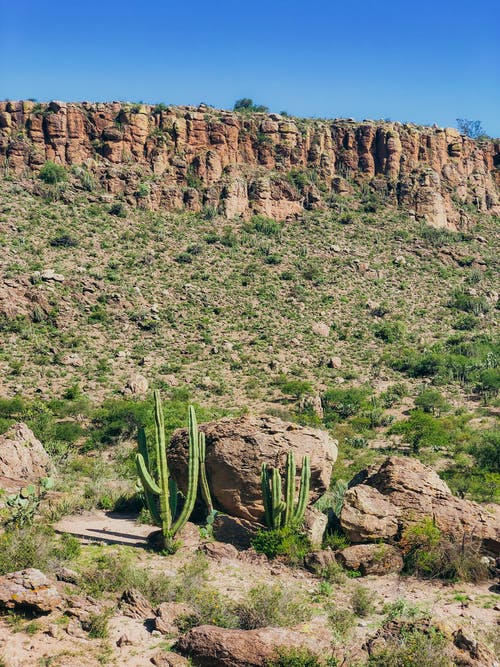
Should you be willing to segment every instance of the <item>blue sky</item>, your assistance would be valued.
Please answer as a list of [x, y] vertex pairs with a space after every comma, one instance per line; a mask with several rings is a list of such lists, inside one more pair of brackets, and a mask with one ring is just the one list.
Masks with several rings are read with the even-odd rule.
[[482, 120], [486, 133], [500, 137], [500, 3], [496, 0], [457, 1], [443, 0], [361, 0], [354, 2], [332, 0], [284, 1], [194, 0], [185, 3], [155, 0], [144, 2], [102, 0], [41, 2], [0, 0], [0, 99], [35, 98], [39, 100], [121, 100], [183, 104], [206, 103], [230, 109], [237, 98], [250, 97], [278, 112], [284, 110], [294, 115], [324, 117], [385, 118], [454, 127], [457, 117]]

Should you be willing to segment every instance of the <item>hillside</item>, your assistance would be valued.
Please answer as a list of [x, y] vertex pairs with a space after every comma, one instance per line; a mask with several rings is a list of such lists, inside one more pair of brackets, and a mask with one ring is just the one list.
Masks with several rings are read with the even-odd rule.
[[[21, 662], [30, 655], [64, 667], [74, 664], [144, 664], [179, 665], [165, 649], [194, 626], [232, 628], [241, 633], [275, 623], [286, 628], [302, 620], [331, 662], [279, 662], [283, 665], [385, 665], [384, 661], [359, 662], [378, 652], [377, 631], [393, 652], [401, 623], [413, 664], [425, 653], [432, 665], [487, 667], [492, 652], [480, 647], [481, 658], [465, 656], [457, 626], [496, 649], [497, 590], [491, 583], [496, 564], [454, 533], [447, 543], [430, 518], [421, 535], [404, 532], [399, 558], [405, 573], [370, 574], [358, 585], [359, 567], [341, 568], [331, 553], [349, 547], [349, 533], [341, 534], [337, 495], [358, 472], [388, 459], [400, 466], [401, 487], [427, 480], [420, 495], [434, 493], [439, 511], [465, 512], [455, 521], [491, 521], [500, 498], [499, 433], [500, 344], [498, 339], [500, 143], [470, 140], [453, 130], [379, 121], [317, 120], [199, 108], [120, 104], [1, 102], [0, 107], [0, 151], [5, 161], [0, 183], [0, 446], [12, 448], [13, 436], [1, 435], [17, 422], [26, 422], [51, 456], [56, 487], [42, 502], [39, 521], [11, 525], [7, 506], [2, 508], [6, 532], [0, 532], [0, 575], [31, 565], [58, 576], [69, 565], [64, 593], [73, 612], [56, 612], [29, 625], [21, 613], [9, 612], [0, 619], [0, 639]], [[275, 560], [214, 541], [211, 523], [187, 524], [184, 545], [173, 557], [149, 552], [145, 540], [151, 519], [136, 488], [135, 441], [138, 424], [153, 435], [152, 388], [163, 394], [167, 435], [185, 423], [188, 402], [195, 404], [200, 423], [223, 416], [268, 414], [294, 423], [269, 422], [270, 438], [303, 425], [325, 429], [339, 450], [322, 510], [337, 517], [323, 540], [331, 562], [306, 572], [304, 546], [287, 535], [287, 550]], [[132, 587], [147, 595], [133, 614], [118, 596]], [[442, 648], [452, 635], [455, 654], [448, 662]], [[428, 624], [453, 620], [453, 634]], [[161, 602], [170, 615], [161, 626]], [[261, 441], [252, 431], [244, 443]], [[251, 582], [264, 581], [260, 594]], [[6, 490], [12, 476], [2, 473]]]

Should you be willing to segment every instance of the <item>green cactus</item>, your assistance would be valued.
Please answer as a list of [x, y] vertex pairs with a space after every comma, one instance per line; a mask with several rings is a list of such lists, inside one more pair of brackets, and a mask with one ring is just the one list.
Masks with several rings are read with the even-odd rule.
[[288, 452], [286, 465], [285, 498], [282, 498], [282, 480], [278, 468], [269, 468], [266, 463], [262, 463], [261, 476], [261, 482], [266, 524], [270, 529], [277, 529], [283, 526], [296, 525], [302, 521], [308, 503], [309, 495], [311, 471], [310, 466], [310, 460], [308, 456], [303, 457], [301, 476], [297, 502], [295, 506], [295, 483], [296, 467], [293, 452]]
[[154, 473], [150, 460], [144, 428], [139, 429], [138, 438], [138, 452], [136, 456], [136, 462], [139, 478], [142, 485], [147, 506], [156, 524], [161, 527], [165, 547], [170, 546], [175, 535], [186, 523], [193, 510], [197, 493], [200, 459], [199, 434], [195, 412], [193, 407], [189, 405], [188, 414], [188, 434], [189, 438], [188, 459], [188, 478], [187, 489], [183, 506], [180, 513], [176, 519], [177, 509], [178, 491], [176, 481], [170, 477], [167, 460], [167, 451], [162, 404], [159, 392], [155, 390], [154, 395], [156, 472]]
[[198, 437], [200, 467], [200, 488], [202, 497], [207, 507], [208, 512], [208, 516], [211, 516], [214, 510], [206, 473], [206, 447], [205, 434], [200, 431]]

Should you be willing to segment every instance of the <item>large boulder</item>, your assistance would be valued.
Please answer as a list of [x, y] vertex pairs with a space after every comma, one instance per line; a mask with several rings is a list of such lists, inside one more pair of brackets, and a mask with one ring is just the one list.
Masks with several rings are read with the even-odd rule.
[[[294, 451], [298, 474], [304, 457], [309, 454], [311, 462], [311, 483], [310, 502], [314, 501], [328, 489], [332, 468], [337, 456], [337, 444], [322, 430], [304, 427], [269, 416], [246, 416], [236, 419], [224, 419], [199, 426], [206, 436], [206, 466], [208, 480], [216, 508], [233, 516], [252, 521], [263, 522], [264, 514], [260, 479], [262, 462], [279, 468], [284, 476], [287, 452]], [[187, 429], [181, 429], [174, 433], [169, 449], [169, 465], [173, 475], [182, 490], [186, 489], [187, 451]]]
[[39, 570], [33, 568], [29, 568], [24, 570], [10, 573], [0, 577], [0, 608], [11, 610], [29, 610], [36, 613], [48, 613], [56, 609], [63, 603], [64, 599], [58, 590], [55, 583]]
[[26, 424], [20, 422], [9, 428], [4, 434], [0, 435], [0, 486], [8, 491], [13, 490], [27, 483], [37, 481], [48, 473], [51, 463], [50, 458], [40, 442]]
[[343, 529], [353, 543], [382, 541], [397, 542], [406, 527], [427, 517], [432, 518], [443, 533], [456, 538], [464, 535], [480, 539], [485, 552], [500, 555], [500, 507], [484, 507], [476, 503], [453, 496], [445, 482], [432, 470], [416, 459], [400, 457], [388, 457], [382, 464], [363, 471], [355, 477], [345, 495], [340, 520]]
[[311, 623], [303, 628], [279, 628], [267, 627], [254, 630], [236, 630], [207, 625], [195, 627], [178, 640], [176, 648], [181, 653], [190, 657], [194, 665], [198, 667], [264, 667], [277, 656], [277, 649], [282, 648], [305, 648], [318, 655], [326, 655], [331, 652], [330, 646], [331, 638], [327, 629], [315, 628], [315, 632], [311, 633]]

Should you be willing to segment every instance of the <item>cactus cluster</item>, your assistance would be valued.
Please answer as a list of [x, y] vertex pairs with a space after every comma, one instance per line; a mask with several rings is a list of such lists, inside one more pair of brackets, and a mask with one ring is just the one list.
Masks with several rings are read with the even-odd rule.
[[311, 473], [309, 456], [303, 457], [298, 499], [295, 505], [295, 483], [296, 467], [293, 452], [289, 452], [287, 456], [286, 467], [285, 494], [283, 500], [282, 479], [278, 469], [269, 467], [266, 463], [262, 464], [261, 475], [261, 481], [266, 523], [269, 528], [276, 529], [285, 526], [296, 525], [302, 521], [308, 503]]
[[[138, 452], [136, 456], [136, 463], [147, 506], [155, 522], [161, 529], [165, 546], [172, 540], [176, 533], [180, 531], [190, 517], [196, 501], [198, 485], [200, 480], [203, 498], [211, 512], [212, 504], [205, 469], [205, 435], [199, 432], [194, 408], [189, 405], [188, 414], [188, 473], [187, 488], [182, 508], [177, 517], [178, 498], [179, 494], [176, 482], [170, 475], [167, 459], [167, 450], [162, 403], [159, 391], [154, 391], [155, 438], [155, 473], [149, 453], [144, 428], [138, 430]], [[200, 478], [200, 465], [202, 469]]]

